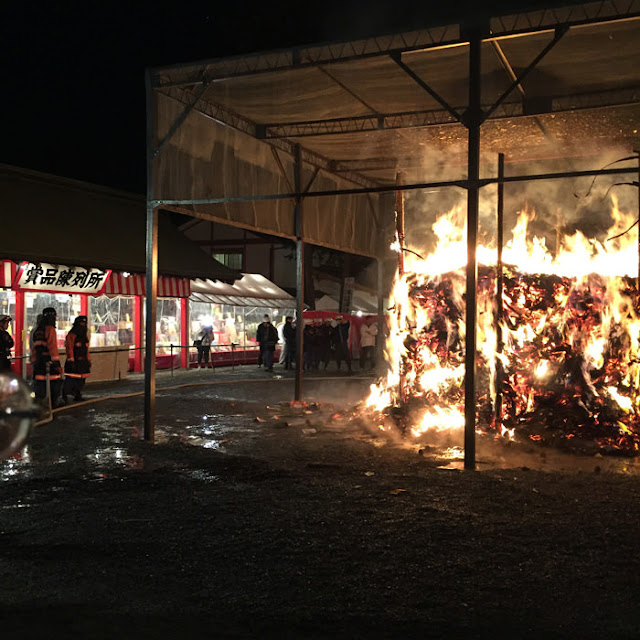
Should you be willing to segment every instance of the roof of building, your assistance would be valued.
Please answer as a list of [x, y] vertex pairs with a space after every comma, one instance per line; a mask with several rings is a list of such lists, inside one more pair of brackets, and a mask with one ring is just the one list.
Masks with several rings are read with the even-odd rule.
[[[124, 192], [7, 165], [0, 165], [0, 204], [2, 212], [2, 232], [0, 236], [0, 257], [16, 261], [44, 262], [140, 273], [146, 272], [146, 205], [144, 197]], [[180, 232], [170, 221], [167, 214], [160, 212], [158, 223], [158, 270], [161, 275], [189, 278], [204, 278], [231, 283], [242, 275], [238, 271], [230, 269], [214, 259]]]

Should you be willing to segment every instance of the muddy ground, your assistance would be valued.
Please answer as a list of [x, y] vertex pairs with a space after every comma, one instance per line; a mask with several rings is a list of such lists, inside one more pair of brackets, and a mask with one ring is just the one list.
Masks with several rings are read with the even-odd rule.
[[[136, 395], [92, 402], [57, 412], [53, 421], [35, 429], [23, 454], [0, 464], [0, 629], [2, 638], [399, 638], [638, 638], [640, 634], [640, 480], [636, 459], [568, 456], [537, 446], [478, 444], [478, 472], [462, 471], [456, 436], [447, 442], [411, 444], [366, 427], [348, 411], [365, 393], [370, 380], [359, 378], [312, 379], [304, 384], [308, 407], [291, 407], [293, 382], [244, 367], [223, 373], [189, 372], [159, 380], [155, 445], [142, 440], [142, 398]], [[118, 385], [89, 385], [87, 396], [94, 398], [139, 391], [140, 380]]]

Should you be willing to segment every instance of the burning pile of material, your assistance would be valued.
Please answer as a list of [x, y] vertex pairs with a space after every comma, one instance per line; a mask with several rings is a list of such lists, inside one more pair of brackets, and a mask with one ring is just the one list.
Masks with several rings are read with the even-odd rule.
[[[577, 234], [564, 240], [563, 247], [553, 258], [539, 239], [526, 240], [527, 214], [521, 215], [512, 241], [504, 247], [502, 306], [496, 304], [497, 276], [494, 251], [478, 247], [479, 266], [477, 300], [477, 425], [479, 433], [557, 442], [590, 442], [604, 450], [640, 451], [640, 309], [636, 279], [638, 268], [637, 238], [626, 236], [604, 245]], [[367, 403], [383, 428], [399, 427], [408, 437], [418, 437], [427, 431], [464, 429], [464, 304], [466, 247], [461, 233], [453, 234], [449, 216], [438, 221], [434, 228], [440, 239], [435, 253], [422, 260], [413, 259], [405, 272], [397, 276], [393, 291], [389, 338], [385, 349], [390, 370], [385, 381], [372, 387]], [[614, 201], [612, 236], [629, 227], [634, 216], [619, 213]]]

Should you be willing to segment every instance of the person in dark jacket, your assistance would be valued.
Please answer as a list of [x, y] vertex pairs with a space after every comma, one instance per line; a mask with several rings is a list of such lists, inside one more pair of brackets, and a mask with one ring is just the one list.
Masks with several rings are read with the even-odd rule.
[[285, 320], [285, 324], [283, 328], [283, 332], [285, 355], [284, 366], [285, 364], [285, 369], [293, 368], [296, 357], [296, 328], [293, 322], [293, 316], [287, 316]]
[[11, 319], [10, 315], [0, 315], [0, 371], [11, 371], [11, 350], [14, 345], [14, 341], [8, 330]]
[[36, 398], [43, 399], [47, 398], [47, 367], [49, 367], [50, 393], [51, 405], [54, 408], [59, 405], [60, 390], [62, 385], [62, 374], [58, 351], [56, 329], [57, 313], [54, 307], [48, 307], [42, 310], [42, 316], [33, 333], [31, 356], [31, 361], [33, 368], [34, 391]]
[[340, 370], [342, 360], [344, 360], [347, 366], [349, 375], [352, 372], [349, 348], [350, 326], [349, 320], [341, 315], [336, 316], [337, 325], [335, 329], [335, 354], [337, 369]]
[[209, 363], [211, 352], [211, 348], [214, 338], [214, 334], [212, 326], [204, 325], [194, 343], [197, 349], [197, 365], [201, 368], [213, 368], [213, 363]]
[[89, 351], [90, 338], [87, 323], [87, 316], [81, 315], [76, 318], [65, 340], [66, 358], [64, 369], [65, 373], [62, 394], [62, 400], [66, 404], [69, 395], [73, 395], [75, 401], [83, 401], [82, 390], [90, 373], [91, 365]]
[[256, 335], [256, 339], [259, 344], [260, 350], [260, 359], [264, 365], [266, 371], [273, 372], [273, 361], [274, 353], [278, 339], [277, 329], [271, 324], [269, 316], [265, 314], [264, 321], [258, 327]]
[[321, 335], [320, 344], [320, 361], [323, 363], [325, 371], [327, 369], [335, 348], [335, 329], [332, 325], [332, 319], [328, 317], [324, 319], [323, 323], [319, 330]]
[[312, 369], [313, 361], [313, 346], [316, 339], [316, 332], [313, 323], [311, 319], [304, 320], [303, 337], [303, 371], [309, 371]]
[[314, 331], [311, 346], [311, 360], [313, 370], [318, 370], [322, 354], [322, 341], [323, 339], [322, 322], [321, 318], [314, 318], [312, 326]]

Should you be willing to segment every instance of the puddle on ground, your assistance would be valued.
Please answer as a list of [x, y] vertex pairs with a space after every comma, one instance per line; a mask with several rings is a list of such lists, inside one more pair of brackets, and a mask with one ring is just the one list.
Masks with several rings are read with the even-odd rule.
[[131, 469], [140, 469], [144, 468], [144, 460], [139, 456], [135, 454], [130, 454], [126, 449], [118, 447], [119, 448], [101, 447], [86, 455], [86, 458], [91, 464], [101, 468], [104, 467], [113, 467], [113, 466]]
[[206, 471], [199, 469], [194, 470], [189, 470], [184, 473], [188, 478], [206, 483], [211, 483], [218, 482], [221, 480], [220, 476], [212, 474]]

